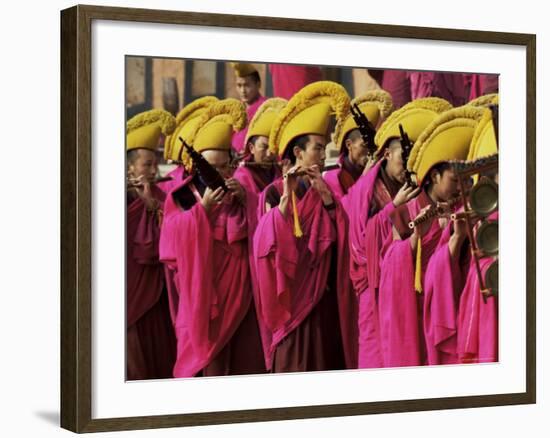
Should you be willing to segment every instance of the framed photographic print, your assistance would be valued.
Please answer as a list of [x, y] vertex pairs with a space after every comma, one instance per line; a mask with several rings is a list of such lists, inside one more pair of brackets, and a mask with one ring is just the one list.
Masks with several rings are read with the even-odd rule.
[[[77, 433], [535, 403], [536, 398], [535, 243], [535, 35], [91, 6], [76, 6], [61, 12], [61, 270], [61, 426]], [[354, 228], [364, 215], [368, 219], [385, 210], [389, 233], [381, 244], [376, 286], [361, 262], [362, 228]], [[251, 167], [251, 186], [260, 185], [256, 194], [237, 173]], [[434, 261], [438, 256], [454, 274], [446, 280]], [[392, 141], [398, 141], [398, 170], [392, 170]], [[424, 194], [428, 204], [406, 209]], [[364, 184], [387, 189], [359, 191]]]

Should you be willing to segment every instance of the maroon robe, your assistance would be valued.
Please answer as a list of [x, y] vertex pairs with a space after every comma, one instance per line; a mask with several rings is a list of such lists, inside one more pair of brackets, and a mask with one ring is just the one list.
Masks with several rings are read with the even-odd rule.
[[196, 175], [191, 175], [172, 191], [166, 202], [160, 245], [161, 259], [174, 271], [179, 297], [176, 317], [177, 357], [174, 369], [174, 377], [181, 377], [260, 373], [265, 371], [260, 338], [252, 298], [248, 261], [247, 226], [245, 209], [236, 199], [226, 198], [222, 204], [216, 206], [207, 214], [199, 199], [205, 188]]
[[[259, 304], [259, 295], [258, 283], [253, 254], [253, 237], [258, 221], [258, 199], [260, 194], [275, 178], [280, 176], [280, 170], [275, 167], [268, 169], [253, 167], [239, 166], [233, 175], [241, 184], [245, 190], [246, 194], [246, 212], [248, 228], [248, 243], [250, 270], [254, 301], [256, 308], [256, 313], [260, 313]], [[271, 342], [271, 333], [260, 318], [258, 322], [265, 358]], [[252, 161], [253, 157], [249, 154], [244, 161]]]
[[[127, 211], [127, 380], [155, 379], [171, 377], [171, 371], [175, 358], [175, 339], [169, 313], [167, 294], [164, 285], [164, 276], [163, 267], [159, 260], [159, 217], [155, 211], [148, 211], [143, 201], [129, 192]], [[160, 207], [165, 197], [163, 192], [155, 186], [152, 186], [152, 192]]]
[[338, 249], [337, 234], [345, 235], [346, 217], [340, 204], [336, 201], [333, 211], [326, 210], [318, 193], [311, 188], [302, 186], [297, 192], [297, 208], [303, 236], [297, 239], [293, 233], [292, 203], [288, 203], [289, 210], [284, 217], [277, 206], [283, 191], [283, 179], [279, 179], [265, 189], [260, 198], [260, 207], [265, 206], [266, 201], [273, 207], [260, 218], [254, 238], [254, 254], [259, 287], [259, 316], [271, 334], [271, 344], [267, 352], [266, 361], [272, 372], [303, 371], [341, 369], [345, 367], [339, 320], [339, 304], [338, 295], [343, 291], [337, 273], [346, 269], [341, 260], [335, 257]]

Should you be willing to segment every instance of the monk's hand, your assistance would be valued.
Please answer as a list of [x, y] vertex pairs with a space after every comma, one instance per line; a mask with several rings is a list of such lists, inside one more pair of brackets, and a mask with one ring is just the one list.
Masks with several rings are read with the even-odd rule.
[[319, 166], [315, 165], [308, 168], [305, 168], [305, 172], [310, 179], [312, 188], [318, 192], [322, 199], [324, 205], [329, 205], [333, 203], [332, 194], [326, 183], [322, 177]]
[[421, 189], [420, 187], [416, 188], [412, 186], [405, 182], [405, 184], [401, 187], [396, 195], [393, 200], [393, 203], [395, 207], [405, 204], [410, 200], [416, 197], [419, 193]]
[[211, 211], [213, 207], [221, 203], [225, 194], [222, 187], [219, 187], [215, 190], [213, 190], [209, 187], [207, 187], [202, 198], [201, 203], [207, 212]]
[[234, 178], [229, 178], [225, 180], [226, 187], [230, 190], [233, 195], [240, 203], [244, 204], [246, 199], [246, 194], [244, 189], [240, 183], [239, 182], [239, 181]]
[[134, 187], [139, 196], [142, 200], [145, 205], [147, 210], [152, 211], [156, 211], [159, 207], [159, 203], [154, 197], [152, 191], [151, 182], [145, 175], [141, 175], [131, 180], [134, 181]]
[[375, 154], [369, 155], [366, 162], [365, 166], [363, 170], [362, 175], [366, 175], [369, 171], [370, 169], [374, 167], [378, 160], [378, 157], [376, 153]]
[[298, 183], [297, 178], [298, 172], [301, 172], [303, 170], [301, 166], [297, 165], [290, 167], [287, 171], [283, 173], [283, 196], [289, 196], [291, 192], [297, 188]]
[[[414, 234], [418, 237], [423, 237], [429, 230], [431, 226], [432, 222], [432, 218], [425, 220], [415, 226], [413, 234]], [[435, 207], [433, 205], [429, 205], [429, 206], [422, 208], [417, 218], [422, 216], [426, 214], [431, 214], [431, 209], [432, 211]]]

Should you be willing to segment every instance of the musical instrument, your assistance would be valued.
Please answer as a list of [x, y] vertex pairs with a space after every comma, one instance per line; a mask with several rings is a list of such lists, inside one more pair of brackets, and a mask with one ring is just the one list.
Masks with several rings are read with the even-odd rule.
[[367, 147], [369, 157], [375, 157], [377, 149], [375, 142], [376, 131], [371, 123], [363, 112], [362, 112], [357, 103], [356, 103], [350, 107], [352, 116], [357, 126], [362, 138], [364, 142]]
[[401, 140], [402, 150], [402, 159], [405, 169], [405, 179], [408, 185], [414, 187], [417, 185], [412, 179], [412, 174], [407, 168], [407, 163], [413, 146], [406, 132], [403, 128], [402, 124], [399, 124], [399, 128]]
[[224, 179], [219, 173], [206, 159], [183, 140], [181, 136], [179, 139], [190, 156], [197, 171], [207, 186], [213, 191], [220, 187], [221, 187], [225, 193], [229, 192]]
[[[154, 179], [151, 183], [151, 184], [155, 184], [163, 182], [170, 181], [173, 179], [171, 176], [167, 176], [163, 177], [159, 177]], [[127, 189], [130, 188], [136, 188], [143, 187], [143, 183], [135, 181], [137, 182], [129, 181], [127, 179]]]
[[451, 198], [451, 199], [445, 203], [439, 203], [434, 207], [419, 215], [413, 220], [408, 223], [409, 228], [412, 229], [421, 224], [432, 218], [437, 217], [451, 217], [451, 210], [461, 201], [460, 197]]

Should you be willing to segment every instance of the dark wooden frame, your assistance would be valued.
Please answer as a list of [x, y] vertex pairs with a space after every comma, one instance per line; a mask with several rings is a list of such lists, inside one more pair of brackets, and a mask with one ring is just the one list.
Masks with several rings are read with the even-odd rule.
[[[401, 412], [536, 403], [536, 248], [535, 244], [536, 192], [535, 146], [536, 132], [536, 39], [536, 35], [463, 30], [263, 17], [90, 6], [76, 6], [61, 12], [61, 307], [61, 427], [77, 432], [88, 432], [279, 420]], [[130, 21], [306, 32], [501, 44], [525, 46], [527, 55], [526, 131], [527, 159], [527, 232], [526, 251], [527, 257], [526, 392], [522, 393], [331, 405], [221, 412], [103, 419], [91, 419], [91, 390], [92, 386], [91, 351], [91, 185], [92, 177], [91, 134], [91, 20], [109, 20]]]

